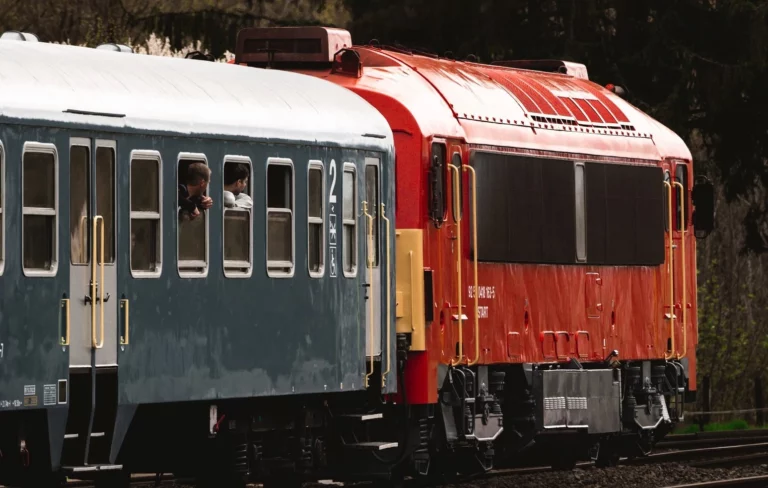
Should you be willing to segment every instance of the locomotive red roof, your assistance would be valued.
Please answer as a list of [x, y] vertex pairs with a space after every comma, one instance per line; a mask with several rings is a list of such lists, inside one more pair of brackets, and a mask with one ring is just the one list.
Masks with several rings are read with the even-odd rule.
[[[567, 75], [450, 60], [371, 46], [355, 46], [362, 66], [360, 78], [331, 73], [333, 80], [354, 90], [368, 92], [365, 96], [382, 110], [395, 103], [409, 112], [424, 135], [437, 135], [462, 138], [471, 144], [553, 151], [577, 155], [653, 160], [664, 158], [691, 159], [690, 152], [682, 140], [671, 131], [609, 91], [587, 80]], [[376, 97], [386, 97], [390, 100], [375, 104]]]
[[[417, 131], [424, 136], [439, 136], [462, 139], [469, 144], [536, 152], [558, 153], [569, 158], [628, 160], [654, 162], [664, 158], [691, 160], [690, 151], [677, 135], [606, 89], [587, 80], [585, 66], [561, 61], [516, 61], [490, 65], [460, 61], [421, 54], [402, 49], [369, 45], [348, 47], [352, 41], [347, 31], [323, 27], [246, 28], [238, 35], [237, 62], [262, 66], [271, 65], [327, 78], [360, 93], [386, 116], [393, 130]], [[553, 67], [564, 69], [576, 76], [533, 70]]]

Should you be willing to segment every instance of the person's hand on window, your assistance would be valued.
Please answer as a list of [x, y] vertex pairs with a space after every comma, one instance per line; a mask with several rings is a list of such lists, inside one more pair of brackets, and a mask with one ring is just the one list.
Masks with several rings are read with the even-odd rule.
[[[208, 209], [213, 205], [213, 201], [210, 197], [206, 196], [203, 196], [201, 200], [201, 204], [200, 204], [202, 208], [207, 210]], [[199, 215], [199, 211], [196, 210]]]

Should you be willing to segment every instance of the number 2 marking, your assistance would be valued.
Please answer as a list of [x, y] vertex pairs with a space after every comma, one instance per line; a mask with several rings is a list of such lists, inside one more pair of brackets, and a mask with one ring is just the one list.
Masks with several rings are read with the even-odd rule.
[[329, 201], [331, 203], [336, 203], [335, 187], [337, 174], [336, 166], [336, 162], [332, 158], [330, 165], [330, 175], [332, 179], [330, 188]]

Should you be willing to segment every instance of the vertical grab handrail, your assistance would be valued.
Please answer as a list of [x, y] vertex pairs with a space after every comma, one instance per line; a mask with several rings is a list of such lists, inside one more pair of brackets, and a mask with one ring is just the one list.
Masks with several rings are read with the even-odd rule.
[[[92, 301], [92, 345], [94, 349], [99, 349], [103, 348], [104, 342], [104, 250], [105, 236], [103, 216], [95, 216], [93, 222], [92, 269], [91, 293]], [[96, 307], [98, 303], [99, 309], [99, 325], [101, 340], [98, 340], [96, 317]], [[97, 265], [100, 269], [100, 281], [96, 281], [97, 274], [96, 269]], [[99, 222], [101, 222], [99, 239], [97, 242], [97, 229], [99, 229]], [[97, 260], [97, 247], [100, 247], [98, 255], [99, 260]], [[95, 297], [98, 291], [99, 296]]]
[[97, 240], [96, 242], [98, 223], [98, 217], [93, 220], [92, 228], [91, 265], [90, 297], [91, 313], [91, 330], [92, 348], [96, 348], [98, 343], [97, 332], [96, 307], [97, 278]]
[[468, 358], [468, 366], [476, 365], [480, 358], [480, 345], [479, 322], [478, 284], [478, 249], [477, 229], [476, 180], [476, 173], [473, 167], [468, 165], [462, 165], [462, 169], [470, 173], [472, 180], [471, 186], [472, 194], [472, 206], [473, 250], [474, 294], [474, 314], [475, 312], [474, 322], [475, 358], [471, 362]]
[[451, 365], [455, 366], [461, 363], [464, 356], [463, 349], [463, 321], [462, 298], [461, 253], [462, 248], [461, 235], [461, 214], [458, 209], [459, 195], [459, 179], [462, 173], [456, 165], [450, 164], [448, 165], [453, 176], [453, 186], [452, 199], [454, 218], [456, 224], [457, 246], [456, 272], [457, 274], [457, 292], [458, 308], [457, 312], [458, 322], [458, 350], [456, 358], [451, 361]]
[[373, 345], [374, 335], [374, 304], [373, 267], [372, 248], [373, 250], [373, 216], [368, 213], [368, 205], [367, 201], [362, 201], [363, 213], [366, 218], [368, 224], [367, 229], [367, 245], [366, 256], [368, 272], [369, 286], [369, 344], [370, 370], [365, 376], [364, 381], [365, 387], [369, 387], [369, 379], [372, 375], [374, 370], [374, 349]]
[[62, 339], [60, 336], [60, 346], [70, 346], [70, 330], [71, 326], [70, 315], [70, 299], [61, 299], [61, 306], [64, 310], [64, 319], [65, 331]]
[[668, 265], [669, 283], [669, 309], [670, 331], [670, 350], [665, 353], [665, 359], [671, 359], [675, 354], [675, 334], [674, 323], [675, 319], [674, 308], [674, 280], [673, 235], [674, 223], [672, 218], [673, 214], [673, 196], [672, 185], [667, 181], [663, 181], [667, 191], [668, 225], [669, 255]]
[[679, 188], [680, 194], [678, 207], [680, 212], [679, 231], [681, 235], [680, 241], [681, 257], [682, 293], [681, 303], [682, 313], [682, 323], [683, 339], [682, 354], [678, 352], [676, 357], [680, 359], [686, 355], [687, 347], [687, 325], [686, 321], [687, 317], [686, 306], [686, 266], [687, 264], [685, 259], [686, 233], [687, 222], [685, 222], [685, 214], [684, 212], [686, 203], [685, 198], [685, 187], [679, 182], [674, 182], [673, 185]]
[[121, 308], [124, 310], [124, 332], [120, 342], [122, 346], [123, 345], [130, 345], [130, 327], [129, 304], [129, 299], [122, 299], [120, 303]]
[[385, 203], [380, 205], [381, 218], [386, 222], [386, 287], [386, 337], [387, 359], [387, 365], [386, 369], [382, 374], [382, 388], [386, 387], [386, 376], [391, 372], [391, 285], [390, 264], [391, 244], [390, 240], [391, 234], [390, 219], [386, 217], [385, 210]]

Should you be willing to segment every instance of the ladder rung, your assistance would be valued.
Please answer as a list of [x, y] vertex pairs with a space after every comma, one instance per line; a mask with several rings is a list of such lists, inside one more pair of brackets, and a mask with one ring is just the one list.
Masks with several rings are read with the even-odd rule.
[[341, 415], [342, 418], [349, 420], [353, 420], [361, 422], [365, 422], [366, 421], [383, 419], [383, 413], [372, 413], [370, 414], [349, 414]]
[[398, 447], [398, 442], [362, 442], [361, 443], [349, 444], [346, 445], [347, 448], [358, 450], [379, 451], [386, 450]]
[[113, 465], [106, 464], [102, 465], [98, 465], [76, 466], [68, 466], [62, 467], [63, 471], [74, 473], [92, 472], [103, 471], [113, 471], [120, 470], [124, 467], [121, 465]]

